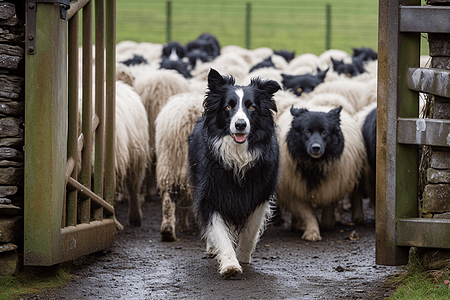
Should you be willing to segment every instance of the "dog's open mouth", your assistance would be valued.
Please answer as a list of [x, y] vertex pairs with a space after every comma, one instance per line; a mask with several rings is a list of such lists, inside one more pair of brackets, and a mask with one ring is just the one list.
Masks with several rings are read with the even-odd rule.
[[241, 144], [239, 143], [244, 143], [246, 141], [247, 135], [248, 134], [240, 133], [233, 133], [232, 135], [234, 139], [235, 142]]

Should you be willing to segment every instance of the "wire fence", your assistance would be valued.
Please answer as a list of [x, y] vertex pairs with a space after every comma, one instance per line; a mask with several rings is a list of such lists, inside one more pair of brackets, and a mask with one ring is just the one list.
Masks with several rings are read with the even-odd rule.
[[[195, 0], [187, 1], [117, 0], [117, 42], [128, 40], [139, 42], [164, 43], [170, 40], [177, 41], [183, 44], [195, 39], [202, 33], [207, 32], [214, 34], [218, 39], [222, 47], [230, 44], [251, 48], [268, 47], [276, 50], [285, 49], [293, 51], [297, 54], [308, 53], [313, 53], [317, 55], [330, 48], [343, 50], [352, 53], [354, 47], [370, 47], [377, 50], [378, 28], [378, 0], [305, 0], [301, 1], [285, 0], [272, 1], [266, 0], [261, 0], [249, 2], [236, 0], [224, 1], [215, 1]], [[170, 4], [170, 15], [168, 8]]]

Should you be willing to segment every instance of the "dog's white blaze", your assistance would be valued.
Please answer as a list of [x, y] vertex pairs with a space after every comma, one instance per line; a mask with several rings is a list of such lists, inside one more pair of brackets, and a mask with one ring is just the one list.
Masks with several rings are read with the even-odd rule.
[[[235, 92], [238, 97], [238, 109], [232, 119], [230, 123], [230, 132], [235, 133], [244, 133], [248, 134], [250, 131], [250, 122], [244, 110], [244, 105], [243, 101], [244, 93], [242, 89], [238, 88]], [[244, 119], [244, 122], [245, 120], [247, 126], [243, 132], [238, 131], [235, 126], [235, 123], [240, 119]]]
[[242, 268], [239, 263], [236, 257], [236, 253], [234, 249], [235, 240], [233, 235], [229, 227], [225, 223], [223, 219], [219, 213], [215, 212], [211, 217], [211, 221], [205, 231], [204, 236], [206, 238], [208, 247], [207, 248], [207, 252], [218, 254], [216, 257], [219, 264], [219, 272], [221, 273], [228, 268], [232, 267], [242, 272]]

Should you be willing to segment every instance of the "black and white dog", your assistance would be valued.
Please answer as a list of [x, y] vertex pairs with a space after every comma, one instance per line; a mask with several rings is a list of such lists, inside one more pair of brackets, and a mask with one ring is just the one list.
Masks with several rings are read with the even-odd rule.
[[271, 204], [275, 197], [279, 166], [279, 149], [276, 136], [273, 114], [278, 109], [272, 95], [281, 89], [279, 84], [272, 80], [263, 80], [259, 78], [253, 78], [248, 86], [237, 86], [233, 76], [223, 76], [211, 68], [208, 77], [208, 89], [203, 103], [204, 112], [197, 122], [189, 138], [189, 173], [196, 217], [207, 245], [206, 254], [215, 255], [219, 264], [219, 272], [226, 278], [232, 277], [242, 272], [241, 263], [249, 263], [257, 242], [271, 213]]

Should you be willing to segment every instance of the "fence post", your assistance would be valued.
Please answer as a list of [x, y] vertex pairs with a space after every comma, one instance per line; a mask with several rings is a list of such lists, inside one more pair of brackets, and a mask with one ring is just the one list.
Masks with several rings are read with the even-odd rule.
[[251, 4], [252, 3], [248, 2], [246, 4], [246, 32], [245, 41], [246, 49], [250, 49], [251, 30]]
[[166, 26], [166, 41], [167, 43], [171, 41], [172, 40], [171, 33], [172, 25], [171, 27], [172, 13], [172, 3], [171, 1], [167, 1], [166, 12], [167, 13], [166, 20], [167, 21]]
[[331, 49], [331, 6], [332, 5], [328, 4], [326, 6], [326, 41], [325, 50], [327, 50]]

